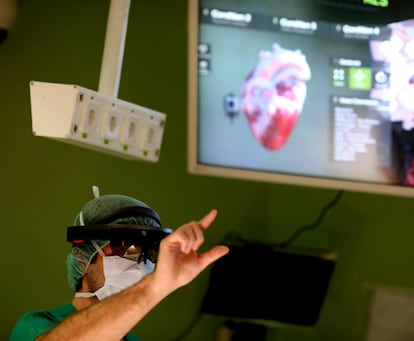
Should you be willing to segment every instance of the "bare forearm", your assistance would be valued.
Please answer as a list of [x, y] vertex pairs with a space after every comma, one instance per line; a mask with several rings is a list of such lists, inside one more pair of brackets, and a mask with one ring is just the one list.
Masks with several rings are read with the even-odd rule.
[[94, 339], [102, 341], [116, 341], [120, 340], [156, 305], [168, 294], [157, 289], [152, 275], [149, 275], [137, 284], [95, 305], [89, 307], [80, 311], [66, 319], [52, 330], [39, 337], [36, 341], [65, 340], [90, 340]]

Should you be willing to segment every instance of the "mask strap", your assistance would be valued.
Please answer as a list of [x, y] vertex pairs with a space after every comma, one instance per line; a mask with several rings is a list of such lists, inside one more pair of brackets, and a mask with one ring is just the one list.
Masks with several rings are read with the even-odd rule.
[[99, 247], [99, 246], [96, 242], [95, 240], [91, 240], [91, 244], [94, 246], [97, 251], [102, 257], [106, 257], [106, 256], [103, 251], [101, 247]]
[[[95, 293], [85, 292], [76, 292], [75, 295], [75, 297], [83, 298], [87, 298], [90, 297], [95, 296]], [[95, 240], [91, 240], [91, 243], [95, 248], [99, 254], [103, 257], [105, 257], [105, 255], [103, 251], [96, 242]]]
[[75, 297], [84, 298], [88, 298], [96, 295], [94, 293], [86, 292], [76, 292], [75, 295]]

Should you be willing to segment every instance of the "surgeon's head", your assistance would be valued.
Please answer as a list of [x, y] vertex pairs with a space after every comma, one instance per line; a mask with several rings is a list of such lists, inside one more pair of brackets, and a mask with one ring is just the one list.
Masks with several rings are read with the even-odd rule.
[[[138, 278], [136, 272], [147, 273], [153, 270], [154, 266], [153, 262], [137, 262], [137, 259], [131, 260], [126, 257], [120, 257], [119, 254], [120, 245], [111, 245], [109, 240], [96, 239], [98, 240], [87, 240], [79, 244], [73, 244], [72, 250], [68, 256], [66, 261], [68, 273], [68, 282], [71, 289], [76, 292], [82, 291], [82, 287], [85, 283], [84, 277], [88, 278], [87, 286], [90, 291], [94, 291], [102, 287], [105, 281], [105, 286], [109, 286], [112, 294], [120, 282], [125, 282], [125, 272], [133, 275], [135, 280]], [[98, 196], [85, 204], [75, 218], [73, 225], [77, 226], [92, 225], [97, 223], [112, 224], [127, 224], [144, 225], [160, 227], [160, 224], [158, 220], [147, 215], [141, 214], [133, 210], [128, 210], [128, 208], [140, 207], [151, 208], [145, 203], [137, 199], [128, 196], [116, 194], [107, 194], [109, 195]], [[101, 300], [108, 295], [108, 288], [103, 292], [98, 292], [96, 296]], [[125, 209], [122, 214], [113, 214], [121, 211]]]

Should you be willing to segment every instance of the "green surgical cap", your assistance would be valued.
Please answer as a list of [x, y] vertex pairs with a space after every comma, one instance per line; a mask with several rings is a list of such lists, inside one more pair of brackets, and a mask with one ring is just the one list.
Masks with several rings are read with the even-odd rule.
[[[147, 204], [137, 199], [128, 196], [116, 194], [109, 194], [100, 196], [86, 203], [76, 217], [73, 224], [75, 226], [79, 226], [93, 224], [98, 220], [110, 214], [116, 210], [128, 206], [134, 206], [150, 208]], [[97, 251], [90, 241], [71, 247], [72, 249], [66, 260], [69, 287], [74, 291], [78, 290], [83, 276], [86, 271], [88, 266], [95, 255]], [[149, 217], [137, 216], [133, 216], [118, 219], [109, 223], [128, 223], [155, 226], [160, 227], [157, 221]], [[101, 247], [109, 243], [109, 240], [96, 240], [97, 244]]]

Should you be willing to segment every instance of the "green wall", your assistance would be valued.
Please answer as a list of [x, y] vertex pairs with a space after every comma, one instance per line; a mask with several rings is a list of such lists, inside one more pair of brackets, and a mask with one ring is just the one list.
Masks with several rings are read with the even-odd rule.
[[[65, 258], [70, 246], [65, 240], [66, 229], [84, 202], [92, 198], [91, 185], [99, 185], [102, 194], [120, 193], [138, 197], [156, 209], [162, 217], [165, 226], [176, 227], [183, 223], [200, 217], [214, 206], [220, 214], [208, 234], [205, 248], [219, 242], [228, 231], [236, 231], [251, 239], [273, 242], [286, 238], [295, 228], [314, 221], [323, 206], [333, 198], [337, 191], [277, 185], [190, 175], [186, 172], [186, 47], [186, 1], [132, 1], [119, 98], [164, 112], [168, 115], [160, 161], [156, 163], [129, 161], [32, 135], [31, 128], [29, 80], [77, 84], [92, 89], [97, 89], [109, 0], [67, 1], [39, 0], [21, 2], [18, 19], [7, 41], [0, 48], [0, 111], [2, 119], [0, 180], [2, 188], [1, 211], [3, 217], [0, 268], [2, 275], [0, 302], [1, 307], [0, 340], [6, 340], [18, 316], [29, 309], [46, 308], [71, 300], [72, 294], [66, 284]], [[367, 309], [365, 288], [370, 282], [409, 287], [414, 286], [412, 242], [414, 235], [412, 223], [412, 199], [346, 192], [337, 206], [331, 211], [318, 229], [304, 235], [297, 241], [298, 245], [334, 248], [338, 253], [338, 265], [317, 327], [312, 331], [290, 328], [283, 331], [283, 340], [359, 340], [363, 335]], [[208, 277], [208, 270], [191, 284], [171, 295], [147, 316], [134, 331], [146, 341], [173, 340], [188, 326], [197, 314]], [[184, 340], [213, 340], [221, 319], [202, 317]], [[249, 269], [245, 276], [255, 276], [254, 269]]]

